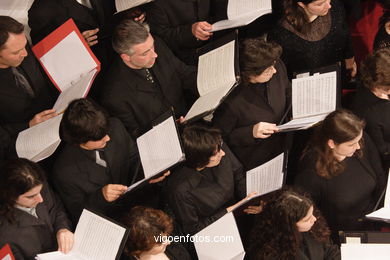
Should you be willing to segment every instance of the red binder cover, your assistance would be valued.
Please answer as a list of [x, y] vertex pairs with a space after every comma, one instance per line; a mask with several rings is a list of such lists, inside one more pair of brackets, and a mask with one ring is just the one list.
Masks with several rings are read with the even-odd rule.
[[15, 260], [15, 259], [11, 250], [10, 246], [7, 244], [6, 243], [4, 247], [0, 249], [0, 260]]
[[[63, 24], [47, 36], [32, 48], [32, 50], [44, 69], [46, 73], [52, 82], [60, 92], [62, 92], [61, 88], [56, 81], [49, 72], [51, 68], [47, 68], [41, 59], [46, 54], [51, 50], [69, 35], [73, 32], [75, 32], [87, 51], [96, 64], [96, 69], [98, 73], [100, 70], [100, 63], [90, 48], [82, 35], [73, 20], [74, 19], [69, 19]], [[94, 77], [95, 79], [97, 72]], [[91, 83], [92, 86], [93, 79]]]

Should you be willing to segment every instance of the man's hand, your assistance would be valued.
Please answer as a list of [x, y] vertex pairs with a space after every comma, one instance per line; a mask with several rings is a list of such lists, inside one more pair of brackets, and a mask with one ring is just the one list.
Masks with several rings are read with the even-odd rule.
[[99, 28], [95, 28], [97, 29], [89, 30], [82, 32], [82, 35], [90, 47], [98, 43], [98, 38], [97, 34], [99, 30]]
[[278, 131], [276, 124], [273, 124], [265, 122], [260, 122], [253, 126], [253, 136], [256, 138], [260, 138], [264, 139], [269, 137], [274, 133]]
[[50, 110], [45, 110], [35, 115], [29, 122], [29, 127], [31, 127], [47, 120], [58, 115], [54, 109], [48, 109]]
[[108, 184], [102, 188], [102, 192], [104, 197], [106, 201], [111, 202], [112, 202], [119, 198], [127, 189], [127, 187], [123, 185], [117, 184]]
[[170, 171], [169, 170], [165, 172], [161, 177], [157, 178], [156, 178], [149, 180], [149, 183], [152, 184], [157, 183], [163, 181], [166, 177], [170, 175]]
[[146, 15], [144, 11], [143, 13], [142, 13], [137, 17], [134, 18], [134, 21], [141, 23], [143, 23], [145, 21], [146, 17]]
[[192, 34], [199, 40], [200, 40], [204, 41], [209, 39], [212, 35], [213, 34], [209, 31], [213, 28], [212, 27], [208, 22], [202, 21], [203, 22], [199, 22], [192, 24]]
[[58, 230], [57, 234], [56, 234], [58, 246], [58, 251], [60, 251], [66, 254], [72, 249], [74, 241], [74, 234], [70, 231], [67, 229], [63, 228], [63, 229]]

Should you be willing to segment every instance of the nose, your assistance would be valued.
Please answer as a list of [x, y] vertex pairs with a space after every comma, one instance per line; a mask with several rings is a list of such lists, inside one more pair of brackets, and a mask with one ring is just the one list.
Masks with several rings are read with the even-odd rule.
[[39, 203], [42, 203], [43, 202], [43, 198], [41, 194], [42, 193], [37, 194], [35, 197], [35, 201]]
[[220, 152], [221, 157], [225, 156], [225, 152], [221, 149]]
[[327, 1], [327, 4], [326, 8], [328, 9], [332, 8], [331, 7], [330, 1]]
[[312, 222], [315, 223], [317, 219], [314, 215], [313, 218]]
[[22, 53], [20, 53], [22, 57], [26, 57], [28, 54], [26, 48], [25, 48], [20, 52]]
[[359, 143], [359, 141], [356, 145], [356, 149], [359, 150], [361, 147]]
[[157, 58], [158, 57], [157, 52], [156, 54], [154, 47], [151, 51], [151, 54], [153, 58]]
[[276, 66], [272, 66], [272, 74], [275, 74], [277, 71], [275, 67]]

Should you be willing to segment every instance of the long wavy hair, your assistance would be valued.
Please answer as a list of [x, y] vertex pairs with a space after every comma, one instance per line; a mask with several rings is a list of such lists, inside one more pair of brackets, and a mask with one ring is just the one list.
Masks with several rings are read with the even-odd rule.
[[316, 0], [284, 0], [283, 2], [284, 12], [284, 16], [285, 20], [299, 32], [302, 33], [303, 31], [304, 25], [309, 22], [307, 15], [302, 7], [298, 5], [298, 2], [301, 2], [306, 5]]
[[[303, 158], [310, 154], [314, 154], [316, 163], [315, 164], [315, 168], [318, 175], [327, 179], [329, 179], [340, 174], [345, 168], [345, 161], [340, 162], [336, 159], [332, 150], [328, 144], [328, 140], [332, 139], [337, 144], [339, 144], [353, 140], [363, 131], [365, 125], [364, 121], [348, 110], [340, 109], [331, 113], [317, 126], [310, 141], [304, 151], [302, 157]], [[362, 149], [355, 151], [355, 156], [361, 157], [363, 154]], [[364, 143], [363, 137], [359, 142], [360, 147], [363, 148]]]
[[360, 71], [360, 77], [365, 87], [369, 88], [370, 90], [374, 90], [375, 88], [380, 87], [387, 91], [390, 87], [390, 50], [385, 48], [380, 49], [372, 54], [369, 54], [361, 64]]
[[[295, 260], [302, 241], [302, 235], [298, 230], [296, 223], [307, 215], [309, 209], [313, 206], [313, 202], [308, 197], [291, 190], [283, 190], [277, 192], [274, 199], [267, 203], [262, 211], [257, 217], [256, 224], [251, 234], [249, 253], [251, 259], [259, 260], [274, 259]], [[318, 241], [322, 243], [330, 243], [329, 237], [330, 232], [325, 220], [318, 210], [314, 209], [313, 214], [317, 220], [308, 232]]]
[[2, 166], [0, 170], [0, 216], [4, 216], [10, 223], [14, 223], [15, 219], [15, 203], [19, 196], [27, 192], [36, 186], [44, 184], [45, 180], [45, 176], [43, 171], [39, 165], [26, 159], [20, 158], [7, 161]]

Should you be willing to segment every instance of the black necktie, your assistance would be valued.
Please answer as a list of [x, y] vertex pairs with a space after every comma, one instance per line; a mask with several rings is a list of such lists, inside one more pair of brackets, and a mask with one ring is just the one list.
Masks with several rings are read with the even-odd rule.
[[24, 76], [19, 72], [17, 68], [13, 67], [12, 66], [12, 71], [14, 75], [16, 83], [16, 85], [22, 88], [30, 97], [34, 97], [35, 95], [33, 90], [30, 84]]

